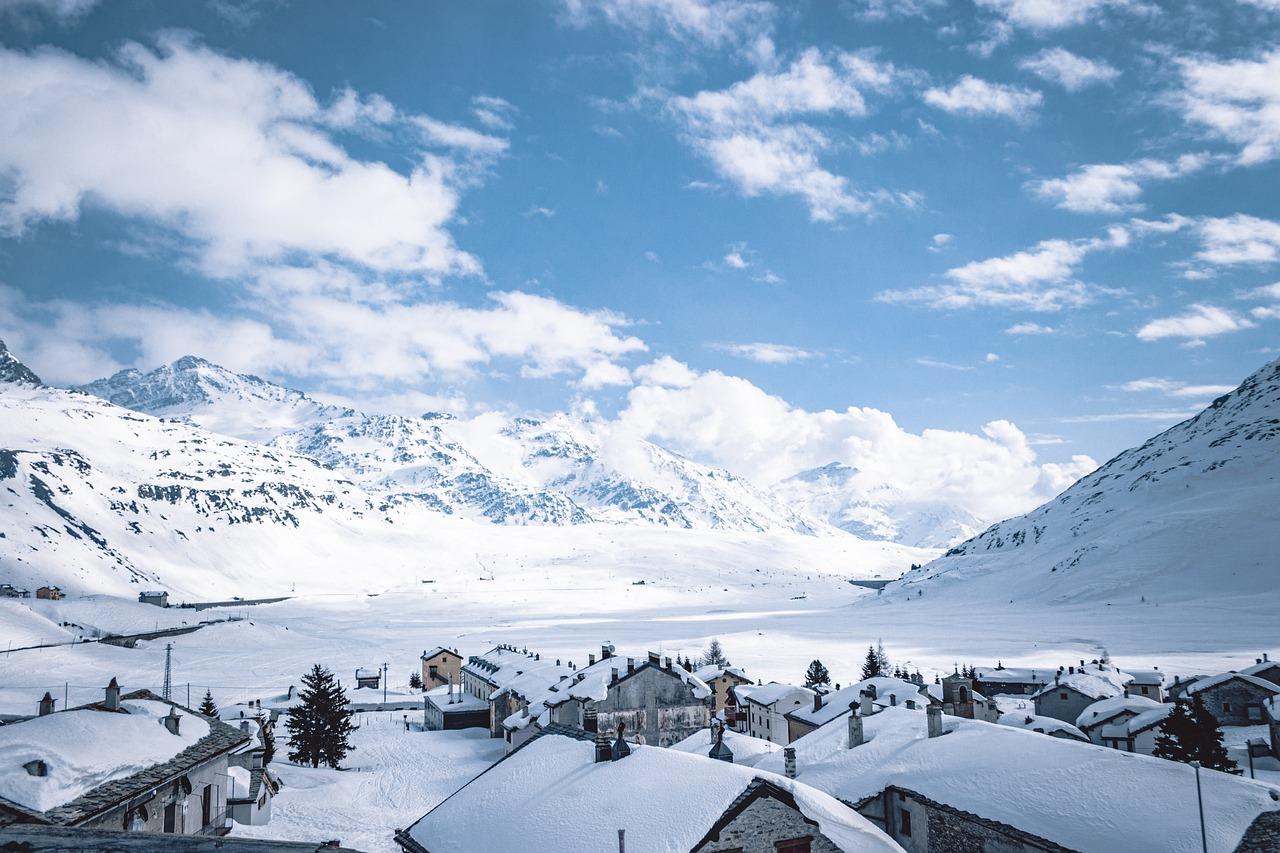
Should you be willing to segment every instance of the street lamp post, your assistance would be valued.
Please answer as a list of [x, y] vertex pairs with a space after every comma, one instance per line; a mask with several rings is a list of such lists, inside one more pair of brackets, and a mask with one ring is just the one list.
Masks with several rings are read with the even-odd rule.
[[1200, 774], [1201, 763], [1198, 761], [1191, 761], [1190, 764], [1195, 770], [1196, 785], [1202, 844], [1202, 849], [1203, 853], [1208, 853], [1206, 828], [1205, 825], [1204, 812]]

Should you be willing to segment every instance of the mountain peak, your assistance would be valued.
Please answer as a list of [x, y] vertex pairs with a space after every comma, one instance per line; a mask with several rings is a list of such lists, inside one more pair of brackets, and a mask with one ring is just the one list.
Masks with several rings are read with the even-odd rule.
[[0, 339], [0, 382], [33, 385], [43, 385], [42, 380], [31, 370], [9, 351], [4, 341]]

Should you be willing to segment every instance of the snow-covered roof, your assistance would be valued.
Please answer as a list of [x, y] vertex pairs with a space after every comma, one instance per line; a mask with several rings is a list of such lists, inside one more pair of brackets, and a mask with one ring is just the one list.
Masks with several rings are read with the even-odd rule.
[[1099, 700], [1086, 707], [1077, 718], [1076, 726], [1084, 729], [1107, 723], [1119, 715], [1128, 712], [1136, 715], [1152, 709], [1160, 707], [1160, 703], [1146, 697], [1120, 695]]
[[816, 726], [820, 726], [848, 712], [850, 704], [859, 705], [861, 693], [871, 687], [875, 688], [876, 695], [873, 701], [873, 707], [880, 709], [897, 705], [904, 706], [908, 700], [915, 702], [918, 709], [923, 709], [929, 704], [927, 692], [921, 685], [891, 677], [875, 677], [827, 694], [823, 698], [823, 706], [815, 711], [811, 703], [788, 713], [788, 717]]
[[1186, 689], [1186, 695], [1193, 695], [1235, 679], [1240, 679], [1257, 688], [1270, 691], [1273, 695], [1280, 694], [1280, 686], [1259, 677], [1239, 672], [1227, 672], [1197, 680]]
[[749, 682], [750, 680], [745, 671], [737, 667], [729, 666], [709, 665], [694, 670], [693, 674], [698, 678], [704, 682], [710, 682], [722, 676], [727, 675]]
[[1101, 732], [1102, 738], [1115, 737], [1123, 738], [1134, 735], [1158, 725], [1171, 714], [1175, 706], [1175, 703], [1157, 703], [1156, 707], [1147, 710], [1127, 720], [1111, 723], [1104, 726]]
[[1150, 670], [1140, 670], [1129, 673], [1130, 677], [1129, 684], [1162, 686], [1166, 680], [1166, 674], [1157, 669]]
[[[133, 775], [153, 765], [169, 761], [210, 734], [209, 721], [198, 715], [180, 712], [179, 735], [171, 734], [161, 721], [173, 707], [165, 702], [141, 699], [120, 702], [124, 713], [101, 710], [91, 707], [63, 711], [0, 727], [0, 796], [42, 813], [67, 803], [108, 782]], [[32, 776], [23, 765], [36, 760], [46, 762], [47, 776]]]
[[487, 702], [478, 698], [471, 694], [449, 685], [441, 685], [427, 691], [423, 694], [426, 700], [446, 712], [467, 712], [485, 710], [489, 707]]
[[1052, 668], [1031, 668], [1004, 667], [1000, 668], [980, 668], [976, 670], [975, 680], [1027, 684], [1044, 684], [1052, 679], [1053, 672]]
[[[1077, 851], [1150, 850], [1185, 853], [1201, 850], [1194, 771], [1189, 765], [979, 721], [943, 716], [945, 735], [927, 739], [925, 716], [903, 709], [890, 709], [864, 719], [864, 745], [848, 750], [846, 727], [837, 721], [796, 740], [798, 780], [857, 804], [895, 785], [951, 807], [1007, 824]], [[1255, 816], [1278, 807], [1276, 786], [1214, 771], [1201, 771], [1209, 850], [1233, 850]], [[762, 769], [781, 770], [782, 756], [769, 755], [759, 762]]]
[[473, 851], [512, 850], [617, 850], [619, 828], [624, 830], [628, 853], [660, 853], [693, 849], [758, 778], [793, 796], [800, 812], [842, 851], [898, 851], [902, 849], [868, 821], [833, 797], [782, 776], [665, 748], [632, 745], [632, 754], [618, 761], [595, 763], [592, 742], [547, 733], [526, 744], [464, 786], [411, 826], [404, 834], [427, 850]]
[[[764, 756], [782, 749], [782, 747], [770, 741], [734, 731], [727, 728], [724, 733], [724, 743], [733, 753], [733, 763], [741, 765], [752, 766]], [[707, 756], [715, 741], [712, 731], [709, 727], [696, 732], [685, 739], [668, 748], [697, 755]]]
[[1081, 667], [1074, 670], [1055, 674], [1055, 679], [1032, 695], [1038, 697], [1063, 687], [1069, 687], [1096, 700], [1123, 694], [1125, 685], [1129, 682], [1129, 675], [1107, 664], [1091, 664], [1087, 667]]
[[1077, 727], [1055, 718], [1046, 716], [1014, 712], [1001, 715], [998, 720], [999, 724], [1013, 727], [1048, 735], [1058, 734], [1075, 738], [1082, 741], [1088, 740], [1087, 736]]
[[1239, 672], [1250, 675], [1256, 675], [1274, 668], [1280, 667], [1280, 662], [1274, 661], [1264, 658], [1253, 665], [1243, 668]]
[[[807, 688], [778, 682], [772, 682], [752, 688], [744, 697], [748, 701], [766, 707], [772, 706], [782, 701], [787, 702], [812, 702], [813, 691]], [[744, 695], [739, 693], [740, 698]]]
[[506, 690], [511, 690], [525, 697], [530, 697], [545, 691], [548, 686], [557, 682], [563, 676], [573, 674], [569, 667], [526, 651], [500, 646], [480, 655], [471, 657], [462, 666], [462, 670], [481, 678], [496, 687], [488, 698], [493, 699]]
[[450, 654], [460, 658], [461, 657], [457, 652], [442, 646], [437, 646], [424, 652], [422, 656], [423, 659], [430, 659], [442, 653]]

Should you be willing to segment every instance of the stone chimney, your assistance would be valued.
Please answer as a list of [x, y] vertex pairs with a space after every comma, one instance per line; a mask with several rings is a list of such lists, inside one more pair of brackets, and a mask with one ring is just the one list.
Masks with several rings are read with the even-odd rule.
[[848, 729], [848, 748], [852, 749], [863, 744], [864, 740], [863, 720], [862, 717], [857, 715], [855, 703], [850, 703], [849, 715], [847, 723]]
[[819, 711], [823, 706], [823, 694], [815, 691], [813, 698], [813, 713]]
[[619, 671], [618, 667], [612, 667], [611, 672], [611, 681], [616, 683], [619, 679]]
[[50, 693], [46, 692], [39, 702], [38, 716], [45, 716], [54, 712], [54, 701]]
[[890, 707], [897, 707], [897, 696], [893, 693], [889, 693]]
[[116, 711], [120, 709], [120, 700], [121, 690], [116, 678], [114, 676], [105, 689], [104, 706], [109, 711]]
[[663, 668], [668, 672], [672, 670], [672, 660], [669, 656], [663, 658]]
[[172, 705], [168, 715], [161, 719], [163, 724], [170, 734], [177, 736], [180, 732], [180, 722], [181, 718], [177, 713], [175, 708]]
[[795, 747], [790, 746], [784, 747], [784, 772], [786, 777], [790, 779], [795, 779], [797, 775]]
[[633, 658], [629, 657], [627, 659], [627, 672], [629, 675], [635, 672], [635, 662]]
[[927, 724], [927, 734], [928, 738], [933, 738], [943, 735], [943, 730], [942, 709], [936, 706], [931, 706], [926, 710]]
[[874, 710], [872, 702], [873, 698], [872, 694], [865, 690], [859, 692], [860, 702], [860, 712], [862, 716], [869, 716], [873, 714]]
[[583, 724], [584, 731], [594, 734], [599, 731], [598, 722], [598, 713], [594, 705], [588, 705], [584, 711]]
[[611, 760], [616, 761], [621, 760], [630, 754], [631, 750], [625, 739], [624, 735], [626, 726], [625, 723], [620, 721], [617, 730], [617, 737], [612, 747], [611, 754]]
[[658, 653], [650, 651], [648, 654], [648, 662], [650, 666], [659, 667], [661, 664], [660, 656]]
[[612, 647], [607, 643], [601, 645], [601, 660], [607, 659], [612, 656]]
[[595, 763], [602, 763], [610, 761], [612, 756], [609, 741], [606, 733], [602, 731], [597, 731], [595, 735]]
[[589, 666], [594, 665], [596, 661], [596, 657], [594, 653], [589, 653]]

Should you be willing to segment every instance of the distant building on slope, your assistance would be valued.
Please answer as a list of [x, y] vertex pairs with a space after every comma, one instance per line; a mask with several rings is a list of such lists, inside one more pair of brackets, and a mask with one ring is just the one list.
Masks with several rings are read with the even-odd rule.
[[60, 587], [49, 585], [38, 587], [36, 593], [36, 598], [46, 600], [60, 600], [64, 598], [64, 593]]
[[141, 603], [152, 605], [164, 608], [169, 607], [168, 595], [167, 591], [153, 590], [140, 592], [137, 600]]
[[752, 850], [786, 853], [901, 853], [901, 848], [847, 806], [828, 795], [779, 774], [762, 772], [730, 762], [652, 746], [632, 746], [623, 751], [603, 733], [594, 734], [552, 725], [485, 771], [406, 829], [397, 831], [395, 840], [406, 853], [486, 853], [497, 851], [693, 851], [699, 853]]
[[103, 701], [54, 713], [51, 701], [41, 700], [38, 716], [0, 727], [0, 825], [23, 823], [188, 835], [222, 835], [228, 830], [227, 776], [231, 757], [251, 740], [249, 734], [142, 690], [123, 694], [114, 677], [106, 688]]
[[378, 688], [380, 684], [382, 672], [380, 668], [368, 668], [363, 667], [355, 669], [354, 678], [356, 682], [356, 689], [367, 688]]
[[421, 657], [421, 677], [424, 688], [429, 689], [442, 685], [448, 685], [456, 682], [461, 684], [461, 668], [463, 660], [460, 654], [455, 650], [439, 646], [432, 649], [424, 651]]
[[26, 598], [30, 596], [30, 591], [26, 589], [17, 587], [9, 583], [0, 583], [0, 597], [9, 598]]

